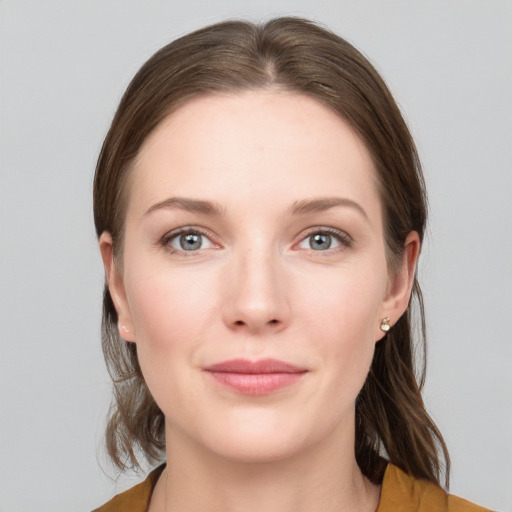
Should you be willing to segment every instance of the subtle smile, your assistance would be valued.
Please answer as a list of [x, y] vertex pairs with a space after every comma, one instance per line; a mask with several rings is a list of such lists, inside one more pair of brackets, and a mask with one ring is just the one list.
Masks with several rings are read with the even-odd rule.
[[269, 394], [290, 386], [298, 382], [307, 372], [307, 370], [275, 359], [264, 359], [255, 362], [243, 359], [236, 359], [218, 363], [202, 369], [211, 375], [213, 379], [222, 385], [232, 390], [242, 394], [253, 395], [264, 395]]

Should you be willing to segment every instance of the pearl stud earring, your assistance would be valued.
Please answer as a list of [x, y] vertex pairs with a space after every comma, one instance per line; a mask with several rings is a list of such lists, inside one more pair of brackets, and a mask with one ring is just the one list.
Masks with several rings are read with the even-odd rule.
[[388, 317], [384, 318], [383, 318], [381, 322], [380, 329], [384, 332], [388, 332], [390, 329], [390, 318]]

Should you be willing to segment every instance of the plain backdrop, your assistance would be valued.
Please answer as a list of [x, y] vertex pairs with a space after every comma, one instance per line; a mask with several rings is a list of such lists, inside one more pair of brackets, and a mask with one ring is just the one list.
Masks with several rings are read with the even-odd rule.
[[134, 478], [109, 479], [115, 474], [105, 462], [101, 446], [104, 416], [110, 399], [110, 387], [100, 349], [100, 313], [103, 276], [93, 228], [91, 205], [91, 181], [99, 149], [121, 94], [136, 70], [159, 47], [188, 31], [225, 18], [242, 17], [257, 21], [285, 13], [316, 19], [357, 45], [380, 70], [394, 93], [415, 136], [424, 165], [430, 196], [431, 222], [420, 270], [425, 293], [430, 345], [425, 399], [450, 448], [453, 465], [451, 492], [495, 509], [512, 511], [512, 143], [512, 2], [503, 0], [460, 1], [228, 0], [177, 1], [93, 0], [0, 1], [0, 512], [69, 512], [90, 510], [133, 482]]

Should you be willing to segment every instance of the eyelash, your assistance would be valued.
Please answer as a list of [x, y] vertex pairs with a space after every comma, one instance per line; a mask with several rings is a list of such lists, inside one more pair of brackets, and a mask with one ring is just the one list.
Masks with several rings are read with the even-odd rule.
[[202, 229], [197, 227], [186, 226], [175, 230], [174, 230], [164, 235], [161, 239], [159, 243], [163, 247], [171, 254], [179, 254], [185, 257], [192, 256], [197, 254], [206, 249], [200, 249], [196, 251], [186, 251], [177, 249], [171, 246], [170, 243], [181, 235], [186, 234], [195, 234], [203, 236], [209, 240], [215, 248], [219, 246], [213, 242], [211, 234], [206, 231]]
[[[339, 247], [323, 250], [305, 249], [315, 254], [324, 255], [332, 254], [334, 252], [339, 252], [351, 247], [353, 244], [353, 239], [345, 232], [334, 228], [326, 227], [314, 227], [307, 230], [305, 234], [301, 235], [300, 240], [293, 245], [296, 246], [314, 235], [328, 235], [333, 237], [340, 243]], [[220, 247], [212, 239], [212, 235], [202, 228], [187, 226], [175, 230], [164, 235], [160, 240], [159, 244], [172, 254], [180, 254], [186, 257], [195, 255], [207, 249], [200, 249], [196, 251], [187, 251], [176, 249], [169, 244], [182, 234], [197, 234], [205, 237], [211, 242], [214, 247]]]
[[307, 249], [311, 252], [314, 252], [315, 254], [324, 255], [326, 256], [335, 252], [343, 251], [345, 249], [349, 248], [353, 245], [353, 241], [352, 237], [345, 232], [334, 228], [328, 227], [315, 227], [308, 229], [305, 235], [303, 235], [298, 243], [300, 243], [306, 240], [310, 237], [317, 234], [322, 235], [328, 235], [336, 239], [340, 243], [339, 247], [334, 248], [321, 251], [317, 251], [313, 249]]

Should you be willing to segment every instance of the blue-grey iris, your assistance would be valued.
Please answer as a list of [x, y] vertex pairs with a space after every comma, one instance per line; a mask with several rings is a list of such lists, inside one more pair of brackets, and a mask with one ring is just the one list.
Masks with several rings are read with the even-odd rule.
[[310, 245], [311, 249], [316, 250], [325, 250], [331, 248], [332, 238], [330, 235], [317, 233], [317, 234], [310, 236]]
[[202, 235], [194, 233], [188, 233], [182, 234], [179, 238], [179, 242], [182, 249], [186, 251], [191, 251], [200, 249], [202, 245]]

